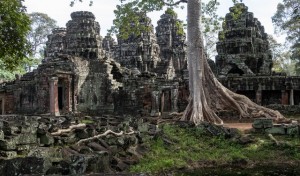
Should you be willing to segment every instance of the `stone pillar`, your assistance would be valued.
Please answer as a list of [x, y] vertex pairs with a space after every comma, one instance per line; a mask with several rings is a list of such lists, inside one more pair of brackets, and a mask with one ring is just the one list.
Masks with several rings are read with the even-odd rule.
[[292, 88], [290, 91], [290, 105], [294, 105], [294, 90]]
[[64, 82], [65, 88], [65, 95], [64, 95], [65, 100], [64, 104], [65, 102], [65, 110], [68, 112], [70, 112], [72, 108], [71, 107], [71, 82], [69, 78], [67, 80], [66, 78]]
[[171, 109], [173, 112], [177, 112], [178, 110], [178, 89], [172, 89], [171, 92], [171, 107], [172, 105]]
[[151, 95], [152, 103], [150, 116], [160, 116], [161, 113], [159, 111], [159, 93], [160, 95], [159, 91], [152, 91]]
[[284, 105], [288, 105], [289, 103], [289, 99], [288, 92], [286, 90], [282, 90], [281, 93], [281, 104]]
[[262, 90], [258, 89], [256, 92], [256, 102], [258, 105], [262, 105]]
[[50, 114], [55, 116], [59, 116], [61, 114], [59, 114], [58, 97], [58, 78], [56, 77], [54, 77], [50, 79]]
[[164, 112], [165, 98], [165, 92], [162, 92], [161, 97], [161, 102], [160, 103], [161, 105], [160, 108], [161, 106], [160, 110], [162, 114]]

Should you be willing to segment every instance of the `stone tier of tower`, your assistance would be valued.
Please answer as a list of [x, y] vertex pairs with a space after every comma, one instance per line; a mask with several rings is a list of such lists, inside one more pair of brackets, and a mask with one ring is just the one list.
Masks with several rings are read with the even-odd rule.
[[48, 41], [46, 42], [45, 57], [56, 57], [58, 53], [63, 53], [66, 48], [65, 35], [66, 37], [66, 28], [56, 28], [52, 30], [52, 34], [48, 35]]
[[[242, 3], [240, 3], [230, 8], [230, 13], [226, 14], [225, 21], [223, 26], [223, 30], [219, 34], [219, 41], [217, 44], [217, 50], [218, 54], [216, 57], [216, 61], [217, 71], [219, 76], [225, 76], [229, 74], [248, 75], [270, 75], [272, 66], [272, 57], [267, 38], [267, 34], [265, 33], [264, 28], [258, 20], [259, 19], [255, 18], [252, 12], [248, 12], [248, 8]], [[236, 13], [237, 11], [242, 13]]]

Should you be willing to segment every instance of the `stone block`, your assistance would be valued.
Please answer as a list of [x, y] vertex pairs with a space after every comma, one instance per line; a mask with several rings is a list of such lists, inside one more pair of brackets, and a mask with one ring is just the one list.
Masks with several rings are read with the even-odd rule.
[[31, 145], [18, 145], [17, 147], [17, 151], [29, 151], [31, 147], [29, 146]]
[[147, 123], [140, 123], [142, 124], [138, 124], [138, 131], [142, 133], [144, 132], [148, 132], [149, 130], [149, 124]]
[[54, 143], [54, 139], [53, 136], [52, 136], [48, 133], [43, 134], [45, 135], [41, 135], [39, 139], [40, 139], [40, 144], [44, 146], [49, 146], [53, 144]]
[[37, 142], [37, 135], [32, 133], [23, 133], [25, 134], [21, 134], [17, 136], [15, 140], [16, 140], [16, 144], [24, 145], [29, 144], [36, 144]]
[[15, 151], [0, 151], [0, 156], [3, 157], [7, 158], [8, 159], [15, 158], [17, 156], [17, 152]]
[[0, 131], [0, 140], [3, 140], [4, 138], [4, 133], [1, 129]]
[[287, 129], [287, 134], [290, 135], [294, 136], [295, 135], [299, 135], [299, 126], [297, 125], [290, 125], [292, 126], [288, 126]]
[[5, 151], [10, 150], [15, 150], [16, 148], [16, 144], [15, 140], [9, 139], [7, 140], [0, 140], [0, 150], [7, 150]]
[[273, 120], [269, 118], [258, 118], [257, 120], [256, 118], [252, 124], [252, 127], [256, 129], [261, 129], [272, 128], [273, 126]]
[[1, 164], [0, 171], [0, 175], [41, 175], [43, 174], [50, 168], [51, 164], [48, 159], [42, 158], [30, 157], [26, 157], [24, 158], [17, 158], [6, 160], [0, 160], [0, 166]]
[[286, 128], [282, 125], [276, 125], [271, 128], [269, 128], [265, 129], [265, 132], [271, 134], [285, 135], [286, 133]]

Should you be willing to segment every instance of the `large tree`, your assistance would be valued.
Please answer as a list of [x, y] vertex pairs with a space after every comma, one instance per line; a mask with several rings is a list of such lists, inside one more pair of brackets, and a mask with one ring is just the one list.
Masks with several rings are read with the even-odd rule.
[[278, 72], [283, 72], [290, 76], [296, 75], [295, 64], [296, 66], [296, 61], [291, 59], [292, 54], [288, 46], [285, 45], [277, 42], [275, 38], [271, 35], [269, 35], [268, 38], [270, 49], [272, 52], [273, 70], [273, 71]]
[[188, 59], [189, 81], [190, 96], [188, 105], [182, 118], [182, 120], [188, 120], [198, 124], [204, 121], [206, 121], [218, 124], [222, 124], [224, 122], [217, 116], [216, 112], [223, 109], [234, 110], [238, 112], [241, 118], [260, 117], [270, 117], [276, 119], [284, 118], [279, 112], [257, 105], [245, 96], [234, 93], [223, 86], [217, 79], [212, 72], [208, 64], [204, 49], [202, 33], [201, 32], [201, 0], [179, 0], [175, 2], [174, 0], [121, 0], [121, 5], [117, 6], [117, 10], [115, 12], [117, 18], [114, 22], [115, 28], [122, 27], [122, 32], [132, 31], [132, 22], [136, 23], [135, 28], [139, 26], [139, 21], [136, 16], [137, 12], [146, 12], [156, 10], [161, 10], [165, 6], [175, 6], [181, 3], [187, 3], [187, 29]]
[[31, 29], [27, 37], [27, 38], [31, 45], [31, 52], [32, 50], [31, 57], [32, 57], [34, 61], [33, 63], [34, 65], [39, 64], [41, 60], [44, 56], [44, 50], [46, 43], [47, 39], [48, 40], [47, 36], [51, 33], [53, 29], [57, 27], [56, 22], [54, 19], [50, 18], [47, 14], [36, 12], [28, 14], [30, 18], [31, 24]]
[[30, 29], [30, 21], [29, 17], [26, 13], [26, 8], [22, 4], [22, 0], [1, 0], [0, 3], [0, 59], [1, 71], [8, 70], [12, 71], [21, 65], [28, 61], [28, 57], [31, 51], [29, 42], [27, 41], [26, 37]]
[[277, 6], [277, 10], [275, 14], [272, 18], [275, 28], [275, 32], [278, 33], [286, 33], [287, 37], [286, 36], [287, 41], [291, 44], [292, 59], [296, 60], [297, 61], [296, 70], [299, 74], [300, 72], [300, 1], [298, 0], [283, 0], [283, 3], [279, 3]]

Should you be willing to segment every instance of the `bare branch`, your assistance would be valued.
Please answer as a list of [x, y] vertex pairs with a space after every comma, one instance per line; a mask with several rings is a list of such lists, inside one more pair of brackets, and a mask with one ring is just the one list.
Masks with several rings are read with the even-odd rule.
[[179, 1], [172, 3], [170, 3], [164, 2], [165, 5], [170, 6], [175, 6], [180, 4], [181, 3], [186, 3], [189, 1], [187, 0], [179, 0]]
[[72, 125], [67, 129], [60, 129], [56, 132], [51, 133], [51, 135], [56, 136], [66, 133], [70, 132], [74, 129], [79, 129], [87, 127], [86, 126], [86, 124], [83, 124], [81, 123], [76, 125]]
[[119, 133], [115, 132], [111, 130], [107, 130], [107, 131], [101, 134], [96, 135], [91, 137], [79, 140], [76, 144], [79, 145], [82, 143], [86, 142], [102, 137], [107, 135], [111, 133], [112, 134], [116, 136], [129, 135], [131, 135], [135, 133], [132, 128], [131, 126], [129, 129], [129, 132], [120, 131]]

